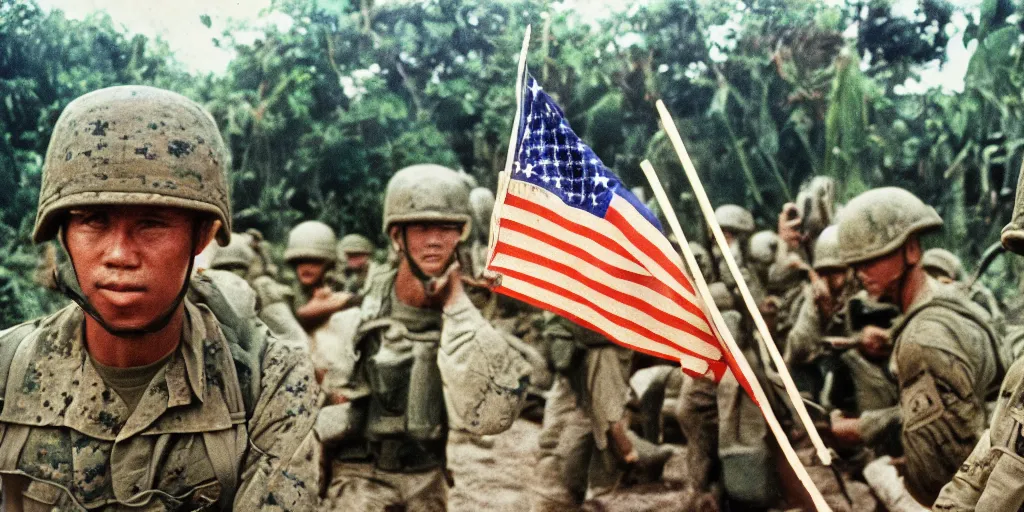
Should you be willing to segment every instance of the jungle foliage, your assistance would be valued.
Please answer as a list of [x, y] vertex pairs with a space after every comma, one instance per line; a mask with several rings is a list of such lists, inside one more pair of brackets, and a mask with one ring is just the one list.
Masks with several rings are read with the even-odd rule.
[[[32, 0], [0, 2], [0, 282], [0, 326], [41, 313], [47, 306], [32, 280], [38, 254], [29, 242], [43, 156], [55, 118], [71, 99], [94, 88], [127, 83], [151, 84], [177, 90], [205, 104], [216, 117], [233, 152], [232, 179], [236, 229], [259, 228], [270, 240], [282, 242], [290, 226], [302, 219], [321, 219], [344, 233], [378, 234], [383, 188], [391, 174], [407, 164], [429, 161], [460, 168], [490, 187], [503, 164], [514, 110], [513, 80], [523, 28], [533, 24], [529, 69], [565, 108], [571, 124], [631, 186], [644, 184], [638, 162], [650, 157], [666, 183], [681, 215], [697, 215], [674, 154], [659, 127], [653, 103], [662, 98], [674, 114], [714, 202], [746, 204], [764, 227], [773, 227], [777, 211], [811, 175], [835, 177], [842, 201], [874, 185], [899, 185], [910, 189], [938, 208], [948, 223], [940, 241], [972, 263], [1007, 221], [1024, 145], [1020, 16], [1009, 0], [986, 0], [977, 19], [970, 15], [966, 39], [978, 41], [962, 93], [896, 94], [896, 90], [925, 63], [944, 59], [955, 8], [944, 0], [920, 0], [912, 17], [896, 15], [887, 0], [848, 0], [845, 5], [803, 0], [738, 0], [735, 4], [689, 0], [655, 0], [592, 20], [549, 0], [429, 0], [418, 2], [276, 0], [270, 8], [292, 19], [286, 28], [270, 26], [250, 45], [234, 39], [241, 25], [225, 31], [216, 41], [238, 53], [224, 75], [190, 75], [162, 41], [127, 35], [101, 14], [79, 22], [39, 8]], [[196, 12], [197, 29], [210, 19]]]

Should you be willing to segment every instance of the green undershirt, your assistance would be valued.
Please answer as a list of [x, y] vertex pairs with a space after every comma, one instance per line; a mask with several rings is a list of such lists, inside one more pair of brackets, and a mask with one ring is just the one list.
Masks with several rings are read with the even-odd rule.
[[103, 381], [117, 393], [127, 405], [129, 410], [129, 415], [133, 413], [153, 378], [169, 360], [175, 351], [171, 350], [166, 356], [155, 362], [144, 366], [124, 368], [113, 367], [104, 365], [98, 362], [89, 355], [93, 365], [96, 369]]

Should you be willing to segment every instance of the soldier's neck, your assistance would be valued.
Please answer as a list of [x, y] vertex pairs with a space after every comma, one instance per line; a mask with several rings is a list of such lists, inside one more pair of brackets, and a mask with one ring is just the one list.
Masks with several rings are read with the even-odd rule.
[[148, 365], [158, 361], [177, 347], [181, 340], [184, 327], [184, 305], [181, 304], [166, 327], [156, 332], [137, 337], [126, 338], [110, 334], [90, 316], [86, 316], [84, 334], [87, 350], [94, 360], [106, 366], [118, 368], [128, 368]]
[[903, 312], [909, 311], [916, 303], [927, 298], [930, 294], [931, 289], [929, 285], [927, 273], [918, 264], [908, 271], [904, 282], [900, 304]]
[[399, 265], [395, 280], [395, 293], [398, 300], [407, 305], [418, 308], [430, 308], [441, 309], [442, 305], [440, 299], [428, 297], [425, 292], [422, 282], [415, 276], [409, 267], [407, 261], [401, 261]]

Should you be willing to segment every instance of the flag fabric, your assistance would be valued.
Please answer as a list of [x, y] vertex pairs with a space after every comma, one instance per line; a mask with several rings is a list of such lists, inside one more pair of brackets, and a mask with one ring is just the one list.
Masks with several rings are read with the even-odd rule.
[[[681, 258], [664, 234], [656, 217], [571, 129], [562, 111], [531, 75], [527, 74], [519, 107], [518, 134], [510, 151], [516, 152], [498, 190], [487, 269], [502, 276], [496, 291], [558, 314], [633, 350], [680, 362], [683, 370], [689, 374], [718, 380], [736, 362], [723, 346], [698, 293], [683, 270]], [[746, 383], [737, 370], [736, 377]]]

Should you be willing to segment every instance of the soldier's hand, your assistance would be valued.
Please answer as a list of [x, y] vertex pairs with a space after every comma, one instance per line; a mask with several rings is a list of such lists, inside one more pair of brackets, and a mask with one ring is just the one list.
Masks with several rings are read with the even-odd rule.
[[461, 267], [457, 261], [451, 264], [441, 276], [431, 279], [426, 285], [426, 292], [428, 296], [435, 297], [441, 300], [443, 305], [447, 306], [457, 301], [460, 297], [465, 295], [461, 271]]
[[783, 241], [792, 249], [799, 248], [805, 237], [800, 231], [800, 227], [802, 223], [802, 219], [797, 204], [789, 202], [784, 205], [778, 217], [778, 234]]
[[860, 350], [867, 356], [876, 359], [882, 359], [889, 356], [892, 350], [891, 336], [889, 330], [877, 326], [867, 325], [861, 332], [861, 342], [859, 346]]
[[845, 417], [840, 410], [835, 410], [830, 414], [831, 422], [831, 432], [833, 437], [840, 443], [847, 446], [855, 446], [863, 442], [859, 430], [859, 419]]

